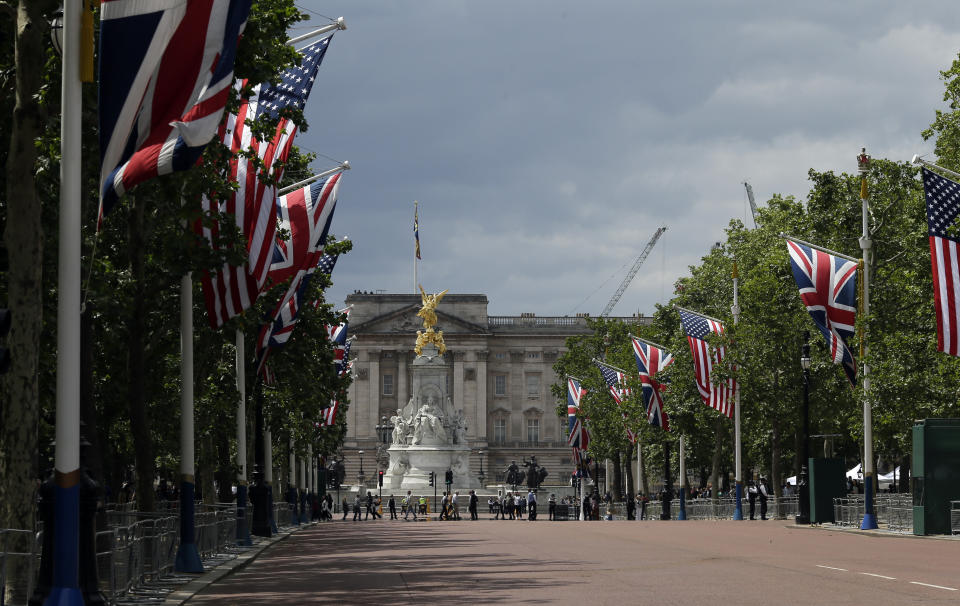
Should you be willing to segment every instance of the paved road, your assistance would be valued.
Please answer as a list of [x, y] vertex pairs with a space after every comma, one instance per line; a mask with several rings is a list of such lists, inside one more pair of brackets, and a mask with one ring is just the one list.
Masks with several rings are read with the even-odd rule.
[[336, 522], [317, 525], [273, 546], [250, 565], [195, 596], [188, 604], [436, 604], [450, 600], [471, 604], [574, 604], [578, 605], [693, 604], [775, 605], [808, 604], [851, 605], [960, 604], [960, 541], [885, 535], [881, 536], [798, 527], [782, 522], [687, 521], [683, 522], [552, 522], [532, 521], [423, 522]]

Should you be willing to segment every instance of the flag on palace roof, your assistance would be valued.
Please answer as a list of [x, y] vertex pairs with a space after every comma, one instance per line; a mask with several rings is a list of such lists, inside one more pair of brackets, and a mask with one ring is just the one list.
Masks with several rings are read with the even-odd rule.
[[103, 219], [125, 192], [148, 179], [193, 167], [205, 147], [216, 135], [231, 88], [238, 42], [247, 22], [252, 0], [193, 0], [189, 2], [141, 2], [137, 0], [104, 0], [101, 4], [99, 67], [99, 128], [101, 159], [99, 229]]
[[636, 338], [631, 338], [642, 387], [642, 394], [647, 413], [648, 421], [651, 425], [661, 427], [664, 431], [669, 431], [669, 419], [664, 409], [663, 396], [666, 386], [656, 378], [657, 374], [673, 363], [673, 356], [668, 352], [651, 344]]
[[787, 239], [786, 243], [790, 257], [792, 272], [802, 300], [813, 320], [826, 340], [831, 357], [835, 364], [841, 364], [850, 384], [855, 386], [857, 372], [856, 361], [849, 344], [854, 335], [857, 309], [857, 281], [858, 263]]
[[956, 356], [960, 356], [960, 266], [960, 238], [951, 229], [960, 211], [960, 185], [925, 168], [922, 172], [927, 211], [928, 233], [934, 288], [934, 301], [937, 325], [938, 350]]
[[[276, 242], [276, 186], [271, 183], [279, 181], [297, 130], [296, 124], [290, 118], [281, 118], [272, 136], [261, 142], [253, 136], [250, 124], [262, 117], [276, 118], [281, 108], [303, 109], [332, 36], [301, 49], [302, 63], [284, 71], [279, 84], [264, 83], [254, 87], [251, 96], [241, 101], [237, 112], [228, 116], [219, 131], [220, 141], [233, 152], [229, 178], [238, 186], [222, 200], [202, 200], [203, 211], [221, 215], [232, 215], [236, 226], [246, 238], [246, 262], [240, 265], [224, 264], [217, 272], [205, 273], [202, 281], [211, 327], [217, 328], [252, 305], [265, 285], [273, 261]], [[197, 227], [214, 248], [220, 231], [218, 223], [204, 226], [198, 220]], [[253, 150], [263, 165], [259, 172], [254, 162], [242, 153]], [[234, 86], [241, 91], [248, 82], [239, 80]]]
[[719, 411], [732, 418], [737, 386], [735, 380], [731, 378], [715, 385], [712, 380], [713, 367], [725, 358], [725, 348], [712, 348], [706, 339], [710, 333], [722, 334], [724, 330], [723, 324], [718, 321], [687, 310], [678, 309], [688, 341], [693, 359], [697, 387], [702, 399], [706, 405]]

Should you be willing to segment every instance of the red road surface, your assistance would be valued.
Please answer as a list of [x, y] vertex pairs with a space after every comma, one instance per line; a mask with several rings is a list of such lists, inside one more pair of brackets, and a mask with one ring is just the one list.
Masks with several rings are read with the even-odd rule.
[[193, 598], [188, 604], [431, 604], [451, 603], [516, 605], [521, 604], [631, 605], [640, 604], [711, 604], [787, 606], [793, 604], [863, 605], [960, 604], [960, 541], [800, 528], [781, 521], [590, 522], [494, 521], [483, 519], [475, 522], [334, 521], [297, 533], [269, 549], [247, 567], [213, 585]]

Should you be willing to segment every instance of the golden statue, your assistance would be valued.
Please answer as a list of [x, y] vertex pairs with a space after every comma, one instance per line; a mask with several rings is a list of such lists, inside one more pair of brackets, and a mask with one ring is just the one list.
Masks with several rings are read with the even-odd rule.
[[420, 289], [422, 297], [422, 306], [416, 315], [423, 319], [425, 331], [417, 331], [417, 338], [415, 350], [418, 356], [422, 354], [422, 349], [425, 344], [432, 343], [437, 347], [440, 355], [444, 354], [446, 350], [442, 331], [434, 331], [434, 327], [437, 322], [437, 317], [435, 311], [440, 301], [448, 291], [448, 289], [436, 294], [430, 294], [426, 293], [421, 284]]

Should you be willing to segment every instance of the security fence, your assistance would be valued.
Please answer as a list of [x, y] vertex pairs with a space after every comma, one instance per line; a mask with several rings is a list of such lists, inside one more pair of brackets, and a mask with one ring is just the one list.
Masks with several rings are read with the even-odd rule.
[[[101, 512], [106, 521], [106, 528], [96, 533], [96, 555], [100, 589], [110, 604], [138, 604], [161, 603], [168, 594], [194, 577], [176, 573], [174, 569], [179, 542], [179, 516], [176, 510], [164, 509], [157, 512], [137, 512], [127, 503], [111, 504]], [[43, 528], [37, 532], [0, 528], [0, 606], [20, 606], [33, 592], [39, 568]], [[195, 541], [205, 569], [211, 569], [250, 548], [237, 546], [236, 503], [197, 504], [195, 515]], [[274, 518], [279, 528], [290, 527], [292, 518], [291, 509], [288, 503], [274, 503]], [[4, 603], [5, 590], [14, 585], [15, 601]], [[8, 571], [18, 568], [20, 574], [8, 578]]]
[[951, 501], [951, 531], [953, 535], [960, 534], [960, 501]]
[[[908, 493], [896, 493], [894, 494], [877, 494], [875, 502], [875, 510], [878, 525], [890, 530], [903, 533], [913, 533], [913, 512], [912, 495]], [[849, 527], [859, 527], [865, 513], [865, 500], [863, 495], [853, 494], [846, 497], [834, 499], [834, 507], [835, 525]]]

